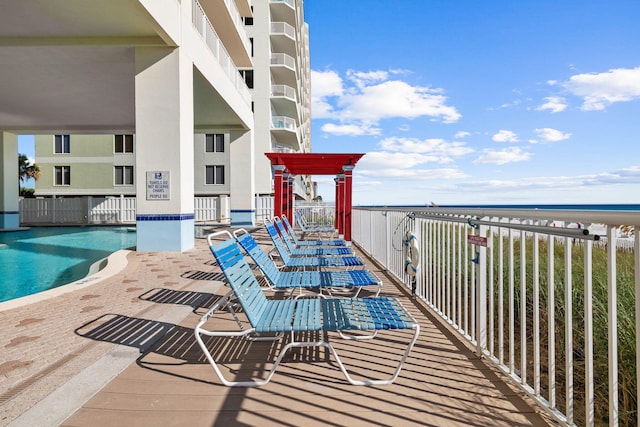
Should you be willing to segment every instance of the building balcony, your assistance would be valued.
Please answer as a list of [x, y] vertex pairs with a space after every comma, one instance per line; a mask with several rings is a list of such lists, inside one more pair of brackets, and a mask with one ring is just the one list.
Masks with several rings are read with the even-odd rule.
[[270, 60], [271, 72], [274, 81], [278, 84], [282, 84], [295, 87], [299, 84], [296, 72], [296, 62], [293, 56], [283, 53], [273, 53]]
[[193, 0], [193, 6], [192, 21], [195, 28], [200, 35], [215, 58], [233, 85], [238, 91], [247, 105], [251, 104], [251, 94], [247, 86], [231, 56], [209, 20], [203, 8], [197, 0]]
[[251, 42], [244, 28], [242, 17], [234, 0], [199, 0], [202, 9], [213, 26], [216, 30], [217, 34], [221, 35], [221, 40], [230, 56], [236, 65], [240, 67], [252, 67], [251, 50]]
[[296, 26], [296, 6], [294, 0], [269, 0], [271, 16], [272, 21], [276, 22], [280, 21], [282, 22], [286, 22], [293, 26]]
[[274, 51], [288, 54], [292, 56], [296, 56], [296, 31], [294, 27], [285, 22], [272, 22], [270, 31], [271, 45]]
[[271, 101], [273, 108], [279, 115], [297, 118], [299, 117], [299, 105], [296, 99], [297, 98], [295, 89], [292, 87], [284, 85], [271, 85]]
[[271, 135], [281, 145], [291, 147], [297, 152], [300, 146], [300, 140], [296, 120], [290, 117], [284, 116], [272, 116]]

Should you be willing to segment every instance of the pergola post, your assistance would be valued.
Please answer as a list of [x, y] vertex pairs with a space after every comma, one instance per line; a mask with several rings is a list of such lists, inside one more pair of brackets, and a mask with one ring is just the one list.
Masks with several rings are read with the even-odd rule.
[[288, 219], [293, 217], [294, 201], [294, 176], [291, 174], [289, 174], [289, 184], [288, 186], [289, 190], [288, 207], [286, 215]]
[[352, 172], [355, 166], [349, 165], [343, 166], [344, 176], [344, 224], [343, 228], [344, 240], [351, 241], [352, 217]]
[[272, 167], [274, 178], [274, 216], [281, 216], [283, 211], [283, 176], [285, 167], [280, 165], [272, 165]]
[[345, 217], [345, 191], [344, 193], [345, 175], [341, 173], [337, 175], [337, 186], [336, 209], [337, 225], [338, 233], [341, 237], [344, 235]]

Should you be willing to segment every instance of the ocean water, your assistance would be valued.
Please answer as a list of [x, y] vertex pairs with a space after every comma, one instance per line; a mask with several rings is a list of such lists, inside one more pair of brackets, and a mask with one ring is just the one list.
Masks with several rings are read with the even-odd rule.
[[[488, 204], [486, 205], [437, 205], [443, 208], [473, 208], [496, 209], [523, 209], [527, 210], [538, 209], [561, 210], [586, 210], [625, 211], [640, 211], [640, 204]], [[403, 208], [420, 208], [431, 207], [424, 205], [371, 205], [369, 206], [358, 206], [366, 208], [380, 208], [384, 207]]]

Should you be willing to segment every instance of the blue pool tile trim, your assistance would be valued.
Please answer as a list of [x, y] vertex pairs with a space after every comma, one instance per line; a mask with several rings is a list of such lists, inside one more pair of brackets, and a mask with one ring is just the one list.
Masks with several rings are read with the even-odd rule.
[[0, 215], [14, 215], [19, 214], [19, 211], [0, 211]]
[[253, 213], [257, 210], [253, 209], [244, 210], [238, 209], [233, 209], [229, 211], [232, 213]]
[[136, 221], [178, 221], [195, 220], [195, 215], [193, 214], [141, 214], [136, 216]]

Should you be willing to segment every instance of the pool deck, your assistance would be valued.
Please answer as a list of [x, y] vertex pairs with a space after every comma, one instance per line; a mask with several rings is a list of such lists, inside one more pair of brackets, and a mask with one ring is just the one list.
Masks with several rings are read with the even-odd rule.
[[[322, 351], [296, 351], [282, 363], [269, 385], [257, 388], [231, 388], [222, 386], [193, 340], [193, 327], [212, 302], [227, 292], [204, 239], [196, 239], [196, 248], [182, 253], [128, 252], [124, 265], [101, 278], [69, 291], [10, 308], [4, 305], [0, 310], [0, 426], [119, 426], [318, 425], [538, 426], [557, 425], [523, 393], [508, 382], [505, 375], [476, 356], [469, 345], [420, 302], [415, 301], [376, 264], [367, 259], [367, 267], [384, 280], [383, 295], [398, 296], [421, 324], [421, 334], [396, 383], [387, 386], [361, 387], [348, 385], [334, 361]], [[359, 373], [384, 373], [391, 354], [400, 353], [408, 341], [405, 333], [357, 343], [330, 338], [345, 361]], [[259, 375], [267, 361], [273, 361], [277, 343], [248, 344], [245, 340], [229, 340], [229, 344], [216, 349], [228, 373], [249, 365]], [[265, 234], [259, 227], [254, 234], [261, 243], [267, 243]]]

